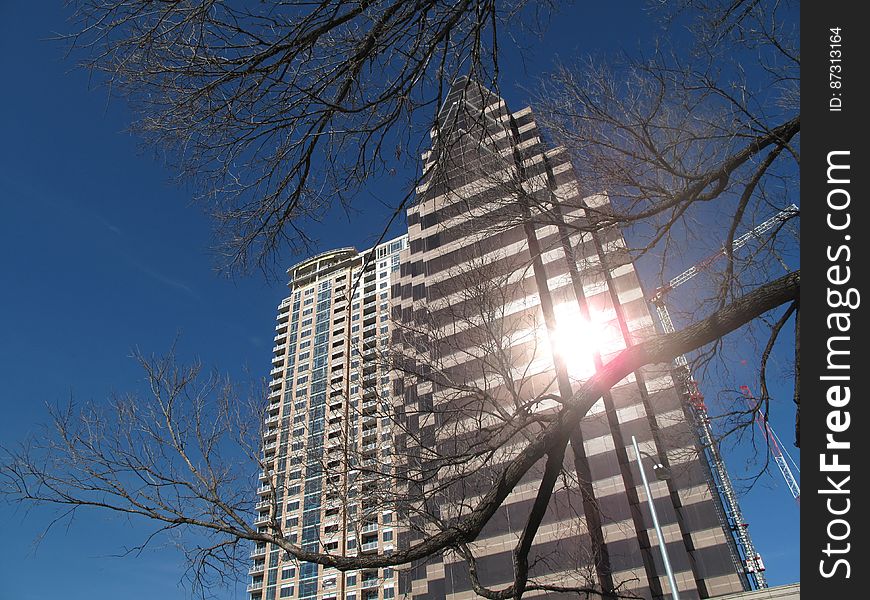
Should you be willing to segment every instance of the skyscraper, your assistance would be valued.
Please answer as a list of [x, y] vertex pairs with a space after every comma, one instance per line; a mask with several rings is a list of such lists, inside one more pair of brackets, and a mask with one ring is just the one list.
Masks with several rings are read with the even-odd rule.
[[[370, 502], [358, 493], [377, 474], [388, 476], [390, 461], [390, 422], [379, 417], [390, 395], [388, 375], [378, 358], [388, 333], [390, 274], [398, 270], [399, 252], [407, 246], [405, 235], [360, 253], [348, 247], [319, 254], [288, 269], [290, 294], [278, 307], [268, 406], [263, 437], [263, 448], [258, 527], [280, 526], [290, 541], [309, 551], [349, 554], [386, 551], [392, 548], [394, 513]], [[252, 553], [250, 597], [255, 600], [280, 598], [367, 599], [395, 597], [395, 576], [390, 568], [343, 573], [311, 563], [299, 563], [270, 545], [258, 544]]]
[[[621, 350], [654, 334], [655, 326], [620, 230], [597, 225], [610, 209], [606, 194], [582, 197], [566, 151], [545, 148], [529, 108], [510, 114], [501, 98], [467, 80], [459, 80], [448, 95], [432, 133], [433, 148], [424, 155], [424, 177], [408, 215], [408, 235], [363, 252], [345, 248], [320, 254], [289, 269], [291, 295], [280, 304], [264, 438], [258, 526], [280, 525], [284, 534], [307, 550], [347, 555], [400, 553], [449, 530], [475, 510], [499, 484], [500, 471], [555, 419], [560, 402]], [[668, 466], [672, 478], [650, 486], [682, 598], [705, 598], [746, 589], [748, 581], [698, 447], [691, 422], [668, 365], [649, 365], [626, 377], [592, 407], [551, 471], [543, 459], [529, 469], [472, 542], [448, 547], [414, 564], [346, 572], [294, 561], [265, 544], [253, 549], [251, 600], [282, 598], [368, 600], [378, 598], [463, 599], [480, 597], [475, 588], [503, 589], [515, 580], [517, 551], [528, 528], [535, 533], [528, 555], [529, 596], [577, 597], [570, 587], [656, 598], [668, 596], [669, 588], [631, 441], [636, 436], [649, 470], [656, 461]], [[545, 478], [552, 483], [552, 492], [538, 493]], [[547, 327], [545, 307], [558, 325]]]
[[[461, 523], [498, 482], [499, 471], [545, 427], [555, 405], [625, 347], [651, 336], [656, 330], [623, 237], [617, 228], [595, 226], [610, 208], [606, 194], [582, 198], [566, 151], [545, 148], [529, 108], [510, 114], [501, 98], [467, 80], [460, 80], [447, 97], [434, 132], [432, 149], [424, 155], [426, 178], [418, 188], [416, 204], [408, 211], [408, 250], [402, 254], [400, 279], [394, 284], [393, 346], [404, 351], [406, 364], [394, 381], [409, 425], [400, 443], [409, 461], [410, 497], [418, 499], [402, 536], [408, 548]], [[653, 482], [652, 491], [678, 588], [683, 598], [708, 597], [745, 589], [748, 583], [735, 544], [726, 531], [720, 502], [711, 490], [708, 466], [699, 458], [697, 439], [668, 365], [649, 365], [628, 376], [600, 399], [571, 437], [558, 480], [547, 499], [535, 496], [546, 469], [541, 459], [512, 491], [472, 544], [445, 552], [413, 566], [402, 589], [418, 599], [474, 598], [476, 585], [499, 591], [514, 581], [516, 552], [541, 506], [547, 505], [527, 559], [531, 586], [526, 596], [578, 597], [563, 591], [573, 587], [659, 598], [670, 592], [630, 439], [636, 435], [645, 461], [664, 462], [673, 474], [670, 480]], [[542, 309], [545, 285], [558, 326], [548, 333]], [[554, 371], [554, 357], [563, 360], [569, 384]]]

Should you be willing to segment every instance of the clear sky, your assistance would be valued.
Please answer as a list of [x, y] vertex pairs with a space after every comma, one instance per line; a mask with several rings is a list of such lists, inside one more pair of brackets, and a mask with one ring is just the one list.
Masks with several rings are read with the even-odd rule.
[[[130, 116], [122, 102], [108, 101], [104, 89], [89, 90], [88, 76], [63, 59], [63, 45], [45, 39], [68, 28], [63, 2], [0, 1], [0, 59], [4, 83], [0, 101], [3, 141], [0, 151], [0, 363], [2, 414], [0, 438], [5, 445], [24, 438], [47, 420], [46, 404], [64, 403], [70, 396], [80, 401], [100, 401], [110, 394], [138, 388], [143, 376], [128, 355], [135, 346], [147, 353], [163, 353], [178, 335], [181, 359], [197, 358], [239, 379], [266, 376], [270, 365], [275, 308], [285, 294], [284, 281], [268, 281], [258, 274], [230, 280], [216, 274], [208, 219], [190, 201], [191, 191], [170, 182], [171, 174], [124, 131]], [[99, 514], [81, 515], [69, 526], [55, 527], [37, 547], [35, 541], [52, 511], [0, 505], [0, 598], [90, 600], [109, 598], [173, 600], [189, 596], [179, 585], [182, 558], [166, 539], [138, 556], [115, 557], [150, 531], [142, 523]], [[642, 12], [619, 3], [583, 3], [553, 21], [546, 46], [528, 60], [531, 74], [547, 65], [555, 53], [567, 58], [576, 53], [634, 49], [651, 28]], [[769, 477], [742, 501], [753, 537], [767, 564], [771, 585], [798, 580], [798, 510], [779, 479]], [[367, 208], [352, 220], [340, 219], [319, 234], [323, 247], [371, 245], [384, 210], [374, 198], [364, 198], [359, 206]], [[515, 110], [524, 104], [531, 77], [517, 61], [506, 67], [505, 97]], [[244, 580], [233, 589], [216, 591], [218, 598], [244, 598]], [[784, 414], [776, 425], [789, 441], [792, 414]], [[394, 201], [405, 191], [384, 188], [377, 192]]]

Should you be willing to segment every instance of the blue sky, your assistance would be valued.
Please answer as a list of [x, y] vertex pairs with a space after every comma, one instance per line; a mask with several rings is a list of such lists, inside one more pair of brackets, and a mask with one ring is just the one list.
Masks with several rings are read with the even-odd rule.
[[[124, 130], [130, 117], [120, 101], [108, 101], [104, 89], [89, 90], [88, 76], [63, 59], [63, 46], [45, 39], [66, 28], [63, 2], [0, 2], [0, 59], [5, 82], [0, 100], [3, 140], [0, 155], [0, 262], [3, 276], [0, 318], [0, 376], [3, 382], [0, 439], [7, 444], [35, 432], [47, 418], [46, 404], [104, 399], [111, 393], [137, 389], [143, 376], [128, 355], [136, 347], [147, 353], [165, 351], [177, 337], [180, 358], [200, 360], [238, 378], [265, 376], [269, 369], [275, 308], [285, 294], [284, 284], [258, 275], [229, 279], [216, 274], [209, 221], [191, 201], [191, 191], [170, 182], [171, 174]], [[182, 599], [188, 595], [179, 585], [181, 557], [167, 541], [136, 557], [114, 558], [149, 530], [140, 523], [102, 514], [81, 515], [68, 527], [57, 527], [36, 547], [35, 542], [50, 511], [0, 505], [0, 597], [24, 599], [147, 598]], [[530, 57], [530, 72], [547, 65], [552, 52], [567, 58], [577, 51], [605, 52], [634, 47], [650, 26], [642, 16], [627, 18], [631, 11], [615, 3], [584, 3], [554, 21], [544, 53]], [[798, 510], [779, 481], [771, 477], [744, 499], [743, 506], [774, 585], [798, 580]], [[373, 241], [383, 209], [368, 197], [365, 211], [350, 223], [342, 217], [319, 233], [323, 248], [352, 245], [363, 248]], [[519, 62], [506, 66], [505, 96], [515, 109], [525, 102], [520, 84], [532, 85]], [[216, 591], [219, 598], [243, 598], [243, 583], [234, 589]], [[788, 439], [791, 414], [785, 414], [777, 427]], [[398, 199], [405, 190], [381, 189], [385, 199]]]

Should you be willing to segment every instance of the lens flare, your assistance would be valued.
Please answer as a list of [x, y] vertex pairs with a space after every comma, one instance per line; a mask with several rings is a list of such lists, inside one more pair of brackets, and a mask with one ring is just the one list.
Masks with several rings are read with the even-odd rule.
[[570, 378], [577, 380], [586, 380], [596, 373], [594, 358], [596, 352], [604, 354], [620, 339], [617, 331], [599, 314], [592, 314], [589, 320], [582, 318], [576, 303], [568, 303], [555, 306], [557, 328], [552, 337], [553, 350], [565, 362]]

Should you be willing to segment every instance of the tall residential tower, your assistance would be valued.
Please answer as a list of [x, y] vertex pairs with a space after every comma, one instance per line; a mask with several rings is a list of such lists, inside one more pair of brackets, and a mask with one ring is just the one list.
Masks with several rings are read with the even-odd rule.
[[[325, 252], [288, 269], [290, 294], [278, 308], [268, 407], [263, 436], [263, 470], [260, 481], [257, 525], [264, 528], [279, 524], [290, 541], [309, 551], [348, 554], [389, 551], [394, 545], [395, 513], [362, 493], [377, 478], [391, 475], [391, 421], [382, 417], [390, 403], [389, 375], [379, 358], [388, 335], [390, 273], [398, 271], [399, 254], [406, 246], [406, 235], [359, 253], [351, 247]], [[248, 589], [251, 600], [283, 598], [335, 600], [372, 600], [394, 598], [396, 586], [392, 568], [343, 573], [311, 563], [297, 563], [272, 546], [260, 544], [253, 551], [252, 581]]]

